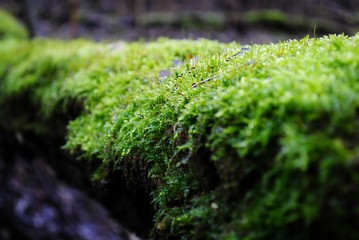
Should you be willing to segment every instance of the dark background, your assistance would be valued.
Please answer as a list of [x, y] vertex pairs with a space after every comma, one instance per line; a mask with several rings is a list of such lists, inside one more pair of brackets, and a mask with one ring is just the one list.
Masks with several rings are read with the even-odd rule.
[[32, 36], [66, 38], [82, 37], [97, 40], [125, 40], [129, 41], [142, 39], [149, 40], [164, 36], [175, 38], [194, 38], [203, 37], [227, 42], [235, 40], [244, 43], [263, 43], [274, 42], [290, 38], [300, 38], [306, 35], [317, 36], [332, 33], [344, 33], [351, 36], [359, 30], [359, 0], [353, 0], [248, 0], [95, 0], [0, 0], [0, 6], [10, 11], [23, 21], [30, 31]]

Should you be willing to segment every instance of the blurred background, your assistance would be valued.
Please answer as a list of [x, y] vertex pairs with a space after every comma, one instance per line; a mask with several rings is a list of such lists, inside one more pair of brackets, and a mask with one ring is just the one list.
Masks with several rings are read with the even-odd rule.
[[306, 35], [317, 36], [332, 33], [344, 33], [348, 35], [354, 35], [359, 29], [359, 0], [216, 0], [0, 0], [0, 6], [16, 15], [27, 27], [33, 37], [53, 37], [66, 39], [80, 37], [93, 39], [97, 41], [103, 40], [112, 41], [152, 40], [162, 36], [173, 38], [203, 38], [216, 39], [223, 42], [238, 41], [244, 44], [251, 43], [263, 43], [276, 42], [290, 38], [300, 38]]

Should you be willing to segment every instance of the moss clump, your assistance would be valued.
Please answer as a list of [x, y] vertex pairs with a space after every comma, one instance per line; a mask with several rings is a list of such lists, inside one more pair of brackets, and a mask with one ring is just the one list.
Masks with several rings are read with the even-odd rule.
[[195, 29], [199, 30], [212, 29], [223, 29], [226, 24], [226, 19], [224, 14], [212, 12], [189, 12], [180, 14], [176, 13], [166, 12], [154, 12], [137, 16], [136, 20], [140, 27], [162, 26], [173, 27], [177, 28], [186, 29]]
[[266, 9], [262, 10], [256, 10], [244, 12], [239, 18], [239, 22], [245, 25], [249, 25], [258, 26], [268, 27], [274, 29], [283, 30], [289, 32], [306, 32], [317, 31], [321, 33], [343, 32], [350, 33], [356, 33], [355, 28], [349, 26], [350, 24], [343, 25], [336, 21], [331, 20], [324, 16], [321, 16], [318, 12], [318, 15], [314, 17], [306, 16], [298, 14], [288, 14], [278, 10], [274, 9]]
[[[359, 35], [351, 37], [333, 35], [318, 39], [303, 39], [268, 45], [257, 45], [242, 47], [237, 43], [224, 44], [206, 40], [193, 41], [161, 39], [150, 43], [120, 43], [108, 45], [82, 41], [66, 42], [47, 40], [17, 43], [5, 41], [0, 45], [0, 54], [5, 57], [0, 63], [1, 127], [12, 126], [13, 131], [36, 130], [35, 126], [51, 131], [46, 121], [63, 119], [68, 126], [66, 149], [83, 160], [98, 166], [93, 175], [94, 181], [105, 180], [112, 171], [121, 171], [129, 188], [144, 187], [150, 191], [156, 208], [155, 225], [151, 235], [156, 239], [309, 239], [331, 237], [337, 239], [358, 239], [359, 233], [356, 224], [359, 220], [358, 123]], [[10, 114], [13, 100], [28, 101], [36, 110], [37, 118], [26, 117], [26, 109], [19, 110], [18, 115]], [[81, 105], [79, 114], [68, 122], [69, 117], [65, 118], [77, 105]], [[18, 47], [24, 48], [18, 56]]]
[[0, 10], [0, 23], [1, 21], [0, 28], [0, 39], [25, 39], [29, 36], [25, 28], [9, 14], [5, 11], [1, 9]]
[[[87, 67], [95, 57], [97, 47], [92, 43], [80, 40], [66, 43], [54, 40], [43, 40], [23, 41], [3, 40], [0, 49], [2, 57], [0, 61], [0, 76], [2, 80], [0, 92], [0, 104], [3, 104], [1, 114], [5, 119], [8, 115], [18, 116], [13, 121], [5, 122], [7, 129], [28, 130], [51, 134], [53, 129], [44, 127], [45, 123], [53, 122], [59, 113], [63, 114], [66, 118], [70, 118], [69, 108], [74, 108], [70, 106], [66, 107], [68, 100], [63, 99], [59, 99], [63, 82], [67, 77]], [[27, 111], [23, 111], [17, 108], [14, 108], [13, 104], [18, 104]], [[6, 105], [5, 101], [14, 103]], [[93, 50], [91, 56], [90, 53], [89, 48]]]

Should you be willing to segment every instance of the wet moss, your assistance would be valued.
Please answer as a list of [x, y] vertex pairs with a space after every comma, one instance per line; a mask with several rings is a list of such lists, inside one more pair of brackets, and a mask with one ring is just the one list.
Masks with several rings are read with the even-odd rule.
[[28, 33], [24, 26], [17, 21], [9, 14], [5, 11], [1, 9], [0, 10], [0, 23], [1, 21], [0, 28], [0, 39], [25, 39], [28, 37]]
[[[82, 161], [98, 167], [93, 174], [93, 181], [105, 181], [116, 171], [121, 172], [128, 188], [146, 189], [151, 194], [156, 213], [152, 236], [156, 239], [312, 239], [316, 236], [352, 239], [358, 239], [359, 203], [358, 140], [359, 36], [330, 35], [319, 39], [306, 38], [268, 45], [241, 46], [237, 43], [225, 44], [207, 40], [174, 40], [162, 39], [152, 42], [97, 44], [85, 41], [64, 42], [51, 40], [37, 40], [29, 42], [3, 41], [0, 47], [0, 69], [0, 81], [1, 127], [11, 127], [14, 131], [35, 130], [41, 125], [48, 133], [55, 130], [46, 123], [61, 119], [67, 126], [67, 132], [57, 133], [67, 137], [66, 149]], [[31, 103], [35, 112], [29, 112], [24, 106], [12, 104], [14, 99]], [[67, 116], [74, 108], [78, 109], [77, 114]], [[12, 108], [18, 108], [17, 114], [10, 114]], [[20, 121], [25, 116], [33, 116], [37, 116]]]

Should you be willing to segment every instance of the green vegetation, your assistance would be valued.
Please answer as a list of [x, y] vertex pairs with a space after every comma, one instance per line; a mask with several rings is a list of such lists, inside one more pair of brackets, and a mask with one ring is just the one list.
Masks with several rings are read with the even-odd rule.
[[141, 27], [158, 26], [170, 26], [185, 29], [199, 29], [197, 30], [206, 29], [223, 29], [226, 24], [226, 18], [224, 14], [213, 12], [191, 12], [183, 13], [159, 12], [153, 12], [149, 13], [140, 15], [136, 18], [137, 22]]
[[320, 15], [313, 17], [306, 16], [302, 14], [288, 14], [282, 11], [274, 9], [266, 9], [264, 10], [258, 10], [248, 11], [241, 15], [237, 21], [245, 25], [256, 26], [261, 26], [280, 29], [285, 30], [291, 32], [310, 32], [314, 29], [320, 32], [326, 33], [337, 32], [343, 33], [341, 32], [352, 33], [357, 31], [356, 27], [350, 27], [351, 24], [342, 24], [335, 20], [327, 17], [320, 16]]
[[140, 27], [146, 28], [151, 27], [169, 27], [178, 28], [184, 30], [209, 30], [213, 29], [222, 30], [230, 25], [237, 26], [239, 30], [243, 30], [257, 27], [285, 33], [291, 32], [292, 33], [311, 32], [316, 31], [323, 34], [336, 32], [343, 33], [352, 34], [357, 32], [357, 19], [355, 13], [350, 13], [338, 15], [338, 19], [327, 17], [334, 13], [329, 13], [321, 8], [307, 15], [302, 13], [290, 14], [277, 9], [267, 9], [243, 11], [242, 13], [230, 12], [226, 13], [216, 12], [199, 12], [193, 11], [183, 13], [163, 12], [154, 12], [144, 13], [136, 16], [136, 23]]
[[25, 28], [11, 16], [11, 15], [4, 11], [0, 9], [0, 39], [5, 39], [9, 38], [16, 39], [26, 39], [28, 35], [28, 34]]
[[359, 81], [359, 35], [351, 37], [332, 35], [324, 38], [295, 40], [277, 44], [242, 47], [238, 43], [224, 44], [206, 40], [195, 41], [161, 39], [150, 43], [137, 42], [133, 43], [97, 44], [81, 40], [68, 42], [49, 40], [17, 41], [3, 40], [0, 45], [0, 128], [18, 132], [32, 131], [44, 136], [51, 134], [66, 134], [53, 130], [51, 122], [62, 121], [68, 127], [66, 148], [81, 161], [98, 166], [93, 175], [93, 181], [105, 180], [111, 172], [121, 170], [129, 187], [134, 188], [143, 186], [150, 191], [156, 211], [155, 224], [152, 233], [154, 239], [282, 239], [358, 239], [359, 203], [358, 133]]

